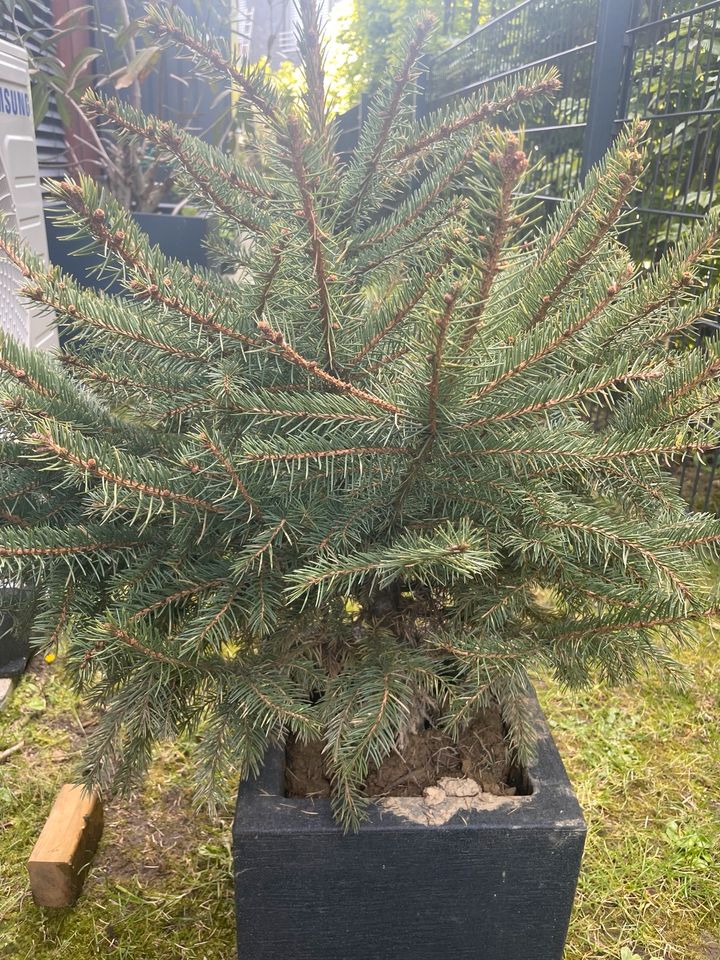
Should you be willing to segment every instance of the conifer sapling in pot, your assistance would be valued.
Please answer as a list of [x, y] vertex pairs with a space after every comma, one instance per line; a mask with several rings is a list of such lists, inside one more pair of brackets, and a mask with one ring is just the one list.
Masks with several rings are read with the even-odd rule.
[[[686, 509], [667, 466], [717, 446], [718, 349], [672, 353], [666, 343], [691, 328], [715, 303], [699, 279], [720, 232], [717, 215], [701, 222], [650, 272], [640, 272], [617, 236], [642, 168], [641, 126], [622, 130], [610, 154], [544, 227], [529, 234], [525, 207], [527, 162], [518, 129], [523, 113], [558, 88], [553, 71], [533, 72], [416, 120], [413, 90], [429, 20], [412, 26], [373, 102], [352, 158], [339, 159], [324, 86], [323, 55], [314, 0], [301, 4], [305, 95], [295, 100], [203, 33], [175, 7], [152, 7], [146, 24], [156, 44], [177, 43], [206, 75], [230, 83], [266, 134], [266, 167], [253, 171], [174, 126], [114, 99], [87, 98], [87, 108], [125, 137], [146, 141], [213, 218], [221, 271], [189, 268], [152, 248], [127, 211], [89, 179], [54, 183], [52, 193], [67, 206], [66, 228], [92, 237], [126, 292], [120, 298], [90, 290], [35, 258], [5, 229], [1, 247], [23, 274], [23, 296], [60, 318], [72, 337], [60, 356], [36, 355], [4, 336], [0, 356], [0, 576], [37, 585], [42, 613], [35, 630], [47, 645], [65, 636], [67, 661], [79, 688], [101, 710], [85, 749], [85, 780], [106, 790], [130, 787], [144, 773], [154, 742], [187, 733], [195, 744], [200, 798], [232, 776], [261, 778], [238, 802], [238, 902], [242, 957], [432, 957], [442, 943], [469, 958], [483, 941], [489, 958], [560, 956], [582, 843], [582, 823], [529, 691], [532, 671], [549, 671], [566, 683], [629, 681], [650, 664], [674, 670], [662, 638], [685, 633], [714, 606], [702, 564], [720, 541], [720, 522]], [[572, 868], [552, 903], [564, 843]], [[558, 789], [547, 787], [534, 757], [547, 760]], [[393, 918], [417, 918], [394, 944]], [[329, 794], [336, 825], [325, 814], [326, 801], [305, 799], [303, 793]], [[261, 804], [264, 771], [271, 770], [274, 795]], [[508, 913], [515, 897], [527, 905], [524, 921]], [[608, 426], [593, 427], [593, 411], [603, 408]], [[541, 805], [552, 795], [560, 805], [554, 815]]]

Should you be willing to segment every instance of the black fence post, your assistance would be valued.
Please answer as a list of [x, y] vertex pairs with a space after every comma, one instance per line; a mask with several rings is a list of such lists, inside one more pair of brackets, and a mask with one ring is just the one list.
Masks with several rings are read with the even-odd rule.
[[590, 84], [588, 112], [583, 148], [581, 179], [602, 158], [612, 142], [620, 97], [625, 85], [624, 72], [626, 68], [625, 47], [626, 34], [629, 27], [632, 4], [627, 0], [600, 0], [596, 36], [596, 40]]

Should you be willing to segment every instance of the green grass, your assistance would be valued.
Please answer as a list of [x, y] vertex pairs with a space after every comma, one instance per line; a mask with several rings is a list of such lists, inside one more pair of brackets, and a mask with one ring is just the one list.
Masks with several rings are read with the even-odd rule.
[[548, 683], [538, 691], [588, 821], [589, 833], [566, 960], [605, 958], [652, 960], [719, 960], [720, 948], [720, 633], [708, 629], [701, 644], [677, 654], [688, 668], [691, 684], [684, 694], [667, 687], [658, 676], [648, 678], [638, 691], [597, 689], [567, 693]]
[[41, 910], [32, 903], [24, 865], [60, 785], [71, 777], [83, 733], [94, 720], [75, 700], [63, 678], [61, 664], [56, 662], [24, 677], [4, 714], [0, 714], [0, 749], [24, 740], [26, 746], [0, 767], [0, 959], [5, 960], [80, 960], [111, 957], [115, 960], [223, 960], [233, 957], [234, 938], [229, 830], [230, 814], [213, 819], [192, 810], [188, 768], [182, 747], [164, 746], [141, 795], [106, 807], [104, 836], [80, 899], [73, 910]]
[[[538, 690], [591, 828], [565, 960], [720, 960], [720, 638], [709, 631], [699, 646], [681, 653], [692, 681], [687, 693], [674, 692], [656, 678], [648, 678], [638, 691], [594, 689], [569, 694], [547, 681]], [[79, 903], [70, 911], [45, 911], [33, 906], [24, 865], [60, 784], [70, 776], [83, 734], [93, 720], [68, 690], [59, 662], [39, 665], [24, 678], [0, 721], [0, 751], [23, 740], [24, 748], [0, 765], [0, 958], [16, 960], [231, 960], [234, 954], [229, 811], [214, 819], [192, 812], [187, 761], [182, 747], [164, 747], [142, 794], [107, 808], [105, 835]]]

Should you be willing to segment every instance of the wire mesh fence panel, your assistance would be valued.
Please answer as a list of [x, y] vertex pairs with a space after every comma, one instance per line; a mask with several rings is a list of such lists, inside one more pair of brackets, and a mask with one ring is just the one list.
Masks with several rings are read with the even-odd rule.
[[[646, 265], [656, 262], [668, 248], [672, 247], [687, 226], [704, 215], [718, 200], [718, 173], [720, 161], [720, 1], [691, 6], [670, 0], [636, 0], [632, 25], [627, 32], [624, 99], [618, 106], [617, 128], [628, 118], [642, 118], [648, 122], [648, 163], [632, 226], [625, 238], [636, 260]], [[683, 496], [696, 508], [720, 513], [720, 451], [712, 451], [702, 461], [687, 459], [676, 470]], [[678, 344], [679, 349], [692, 345], [702, 350], [705, 340], [718, 335], [717, 317], [707, 316], [697, 327], [691, 343]], [[710, 265], [704, 282], [718, 283], [717, 264]]]
[[434, 105], [466, 94], [493, 80], [504, 78], [534, 63], [550, 63], [576, 48], [594, 44], [594, 27], [599, 0], [526, 0], [521, 4], [502, 14], [434, 57], [432, 63], [429, 98]]
[[[517, 80], [531, 67], [556, 65], [563, 85], [558, 96], [526, 117], [525, 150], [535, 163], [529, 186], [549, 214], [578, 182], [590, 166], [601, 158], [624, 123], [635, 118], [647, 121], [648, 165], [624, 237], [638, 265], [647, 269], [675, 244], [684, 230], [720, 201], [720, 0], [692, 4], [689, 0], [525, 0], [432, 58], [424, 84], [424, 111], [444, 106], [504, 80]], [[675, 469], [683, 494], [697, 508], [720, 512], [720, 450], [681, 464]], [[676, 345], [677, 349], [700, 348], [720, 330], [716, 316], [708, 315], [697, 326], [690, 340]], [[345, 151], [363, 117], [347, 115]], [[709, 265], [704, 283], [719, 283], [720, 260]], [[612, 429], [604, 411], [598, 418], [598, 427]]]
[[[628, 31], [625, 102], [621, 104], [618, 125], [628, 118], [642, 118], [648, 121], [649, 161], [638, 206], [638, 222], [627, 238], [637, 259], [653, 261], [675, 240], [684, 225], [701, 216], [716, 202], [716, 187], [720, 155], [720, 2], [713, 2], [682, 12], [673, 12], [650, 19], [645, 0], [645, 17]], [[654, 13], [664, 14], [663, 7], [673, 9], [677, 3], [653, 3]]]

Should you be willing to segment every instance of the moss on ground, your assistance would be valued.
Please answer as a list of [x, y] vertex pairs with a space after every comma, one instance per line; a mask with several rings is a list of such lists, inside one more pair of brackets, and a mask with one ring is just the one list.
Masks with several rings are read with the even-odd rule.
[[[680, 653], [692, 680], [685, 694], [668, 689], [658, 678], [648, 678], [638, 691], [593, 688], [579, 693], [562, 691], [550, 681], [541, 683], [539, 692], [589, 822], [590, 832], [566, 960], [720, 960], [720, 791], [720, 636], [708, 631], [698, 647]], [[84, 734], [94, 720], [76, 700], [63, 678], [61, 659], [50, 665], [41, 662], [26, 675], [0, 720], [0, 751], [22, 741], [24, 747], [0, 765], [0, 958], [18, 960], [229, 960], [235, 955], [229, 839], [230, 809], [213, 818], [192, 812], [191, 788], [183, 745], [163, 747], [141, 794], [108, 807], [104, 839], [77, 907], [67, 911], [42, 911], [31, 902], [24, 865], [60, 783], [69, 778]]]

